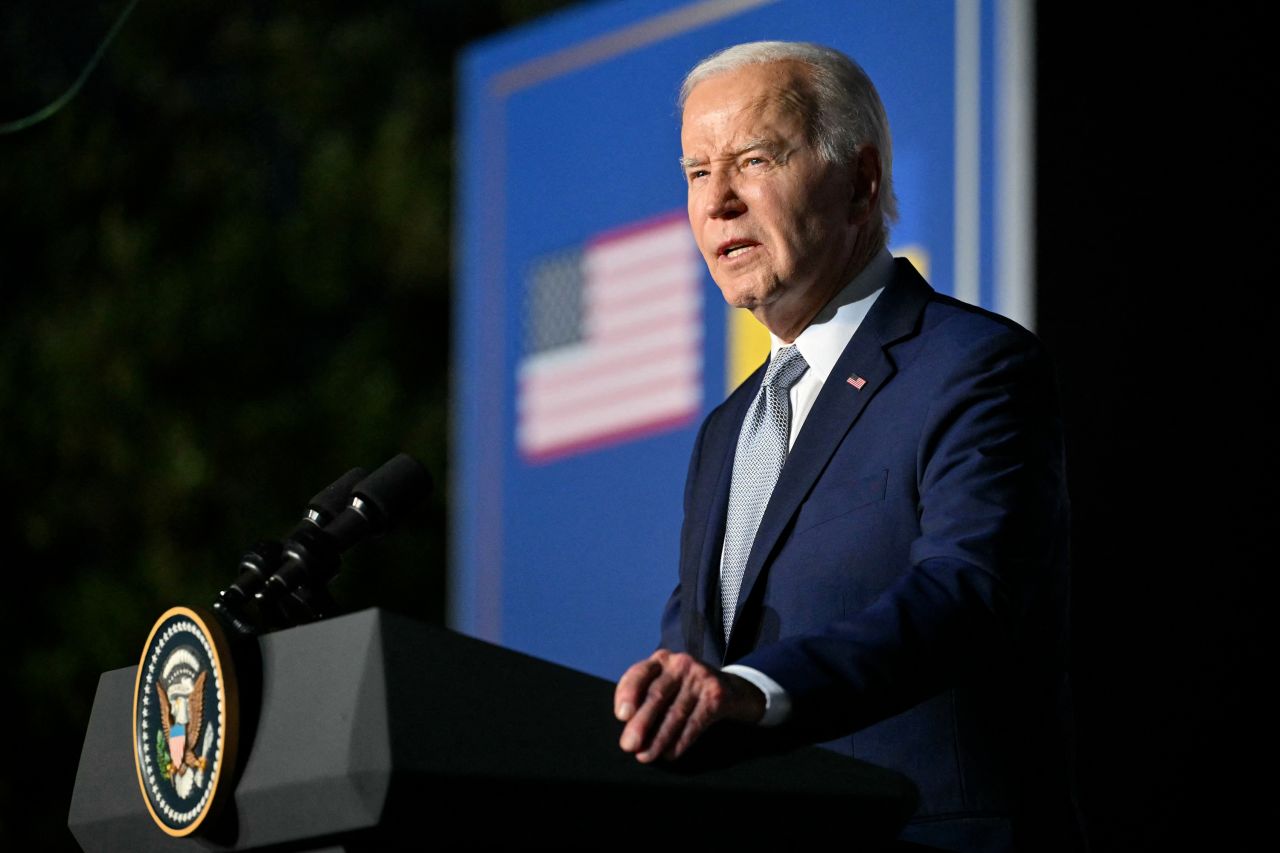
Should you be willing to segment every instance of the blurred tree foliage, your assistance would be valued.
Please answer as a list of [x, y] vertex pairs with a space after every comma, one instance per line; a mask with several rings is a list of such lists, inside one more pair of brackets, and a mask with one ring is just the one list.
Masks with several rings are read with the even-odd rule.
[[[0, 849], [71, 847], [65, 817], [98, 673], [133, 664], [154, 618], [173, 603], [205, 604], [230, 580], [240, 551], [254, 540], [288, 532], [309, 496], [354, 464], [372, 468], [403, 449], [422, 460], [438, 480], [433, 502], [397, 534], [348, 558], [334, 593], [348, 609], [378, 604], [430, 621], [444, 617], [454, 66], [458, 46], [555, 8], [564, 2], [464, 2], [159, 3], [143, 0], [80, 95], [52, 119], [0, 140], [0, 295], [0, 471], [11, 508], [2, 515], [5, 590], [0, 596], [6, 703], [19, 712], [14, 734], [33, 747], [31, 760], [11, 755], [0, 778]], [[67, 88], [127, 2], [22, 2], [0, 8], [0, 122], [31, 114]]]

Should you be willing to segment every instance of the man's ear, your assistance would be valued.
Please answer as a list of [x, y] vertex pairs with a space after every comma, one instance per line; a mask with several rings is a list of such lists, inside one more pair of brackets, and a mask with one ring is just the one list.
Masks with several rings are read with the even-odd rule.
[[854, 224], [862, 225], [869, 221], [879, 202], [881, 171], [881, 162], [878, 150], [874, 145], [864, 144], [858, 148], [850, 165], [851, 198], [850, 211], [851, 220]]

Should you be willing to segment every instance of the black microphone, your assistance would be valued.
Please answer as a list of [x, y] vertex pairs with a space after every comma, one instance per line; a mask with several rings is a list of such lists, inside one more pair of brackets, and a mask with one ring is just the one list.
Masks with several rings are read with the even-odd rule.
[[[256, 543], [242, 555], [236, 580], [227, 588], [219, 592], [218, 599], [213, 606], [215, 611], [228, 625], [239, 633], [252, 634], [257, 632], [256, 625], [261, 622], [260, 615], [250, 614], [246, 609], [260, 593], [268, 578], [277, 570], [284, 558], [284, 546], [278, 541], [264, 540]], [[310, 530], [318, 529], [339, 515], [347, 504], [354, 486], [366, 478], [365, 469], [357, 467], [350, 470], [310, 499], [302, 519], [288, 538], [294, 539]]]
[[283, 560], [256, 594], [257, 598], [281, 611], [288, 623], [321, 619], [330, 605], [323, 586], [337, 573], [340, 555], [366, 538], [385, 534], [411, 509], [427, 497], [432, 487], [431, 477], [424, 467], [410, 455], [401, 453], [355, 484], [343, 509], [326, 522], [300, 526], [283, 545]]
[[397, 522], [406, 510], [410, 509], [428, 496], [432, 485], [430, 475], [420, 463], [407, 454], [401, 453], [352, 487], [346, 508], [323, 527], [325, 533], [332, 537], [339, 552], [345, 551], [368, 536], [384, 534]]

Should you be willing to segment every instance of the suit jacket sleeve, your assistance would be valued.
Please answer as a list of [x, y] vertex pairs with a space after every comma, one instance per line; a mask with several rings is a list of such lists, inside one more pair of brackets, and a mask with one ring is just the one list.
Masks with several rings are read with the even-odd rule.
[[[689, 647], [686, 638], [695, 632], [696, 615], [685, 611], [682, 605], [683, 582], [678, 582], [665, 607], [662, 615], [659, 647], [675, 652], [689, 652]], [[684, 520], [681, 533], [681, 550], [698, 548], [697, 540], [704, 530], [692, 522], [695, 484], [698, 482], [703, 455], [702, 450], [710, 421], [706, 419], [699, 430], [691, 456], [686, 481], [683, 503], [683, 514]]]
[[974, 675], [977, 670], [1012, 663], [1023, 655], [1037, 666], [1052, 666], [1043, 649], [1058, 642], [1059, 614], [1051, 612], [1064, 597], [1065, 562], [1058, 568], [1066, 513], [1061, 440], [1052, 375], [1037, 339], [1020, 329], [982, 338], [965, 353], [930, 353], [930, 359], [948, 359], [922, 422], [916, 447], [919, 530], [897, 580], [864, 610], [812, 634], [782, 638], [753, 650], [736, 662], [763, 671], [782, 685], [793, 701], [789, 725], [812, 739], [823, 740], [846, 734], [900, 712]]

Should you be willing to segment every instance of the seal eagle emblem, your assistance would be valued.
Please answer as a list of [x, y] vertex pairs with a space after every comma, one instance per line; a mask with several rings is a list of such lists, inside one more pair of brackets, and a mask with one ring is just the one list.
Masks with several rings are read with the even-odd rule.
[[192, 609], [176, 606], [165, 613], [153, 628], [139, 665], [134, 700], [134, 756], [143, 798], [155, 822], [168, 834], [181, 837], [195, 831], [219, 802], [219, 783], [234, 767], [236, 696], [229, 649], [217, 622]]

